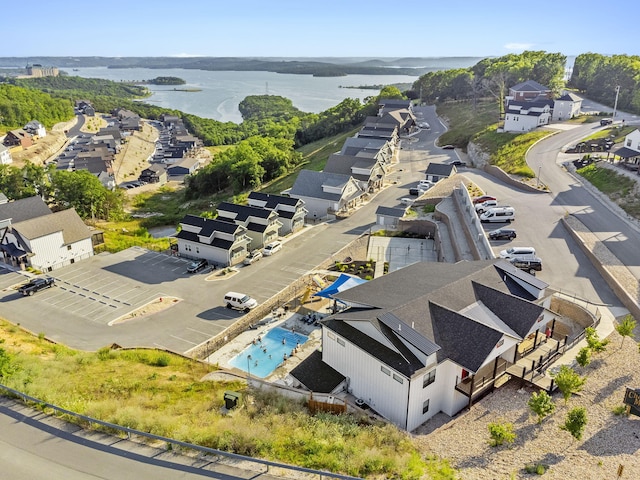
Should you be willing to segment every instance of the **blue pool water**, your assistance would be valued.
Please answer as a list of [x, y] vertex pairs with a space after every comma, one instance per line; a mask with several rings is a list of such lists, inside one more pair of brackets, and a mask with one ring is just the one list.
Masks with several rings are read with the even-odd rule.
[[271, 374], [284, 360], [285, 353], [288, 358], [297, 345], [303, 345], [309, 338], [305, 335], [285, 329], [281, 327], [276, 327], [271, 329], [257, 341], [258, 334], [256, 334], [255, 344], [251, 344], [243, 351], [230, 360], [230, 365], [248, 373], [253, 376], [264, 378]]

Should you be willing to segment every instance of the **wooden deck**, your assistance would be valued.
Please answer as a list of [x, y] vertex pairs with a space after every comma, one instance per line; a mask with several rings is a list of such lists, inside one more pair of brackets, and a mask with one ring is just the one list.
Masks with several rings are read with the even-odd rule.
[[535, 349], [525, 355], [507, 368], [506, 372], [514, 378], [519, 378], [523, 381], [528, 382], [546, 391], [551, 391], [556, 388], [551, 377], [545, 373], [547, 368], [562, 351], [563, 342], [550, 338], [538, 344]]

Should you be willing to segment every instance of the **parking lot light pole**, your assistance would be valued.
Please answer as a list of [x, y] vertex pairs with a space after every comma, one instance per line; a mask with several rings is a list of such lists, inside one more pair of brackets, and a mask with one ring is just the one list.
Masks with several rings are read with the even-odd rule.
[[618, 99], [620, 88], [619, 84], [618, 86], [615, 87], [616, 93], [613, 112], [613, 116], [612, 118], [614, 122], [615, 120], [617, 108]]

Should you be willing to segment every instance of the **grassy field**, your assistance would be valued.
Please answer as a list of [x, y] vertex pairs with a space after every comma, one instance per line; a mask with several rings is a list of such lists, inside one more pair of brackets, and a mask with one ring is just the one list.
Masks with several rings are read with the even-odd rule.
[[[105, 347], [97, 352], [81, 352], [45, 341], [44, 333], [34, 336], [0, 319], [0, 379], [3, 384], [58, 406], [105, 421], [195, 444], [240, 454], [370, 478], [430, 479], [441, 480], [457, 478], [446, 461], [421, 456], [410, 436], [391, 425], [371, 421], [368, 417], [322, 414], [311, 416], [303, 403], [257, 391], [248, 391], [243, 381], [224, 382], [203, 380], [204, 376], [214, 370], [212, 366], [161, 351], [149, 350], [111, 350]], [[230, 415], [221, 413], [226, 389], [244, 394], [244, 404]]]
[[470, 102], [455, 102], [445, 103], [437, 105], [437, 114], [444, 119], [449, 129], [449, 130], [442, 135], [438, 141], [439, 145], [451, 144], [466, 151], [466, 146], [477, 133], [483, 131], [489, 126], [498, 122], [499, 114], [497, 101], [489, 101], [486, 100], [478, 102], [475, 110]]

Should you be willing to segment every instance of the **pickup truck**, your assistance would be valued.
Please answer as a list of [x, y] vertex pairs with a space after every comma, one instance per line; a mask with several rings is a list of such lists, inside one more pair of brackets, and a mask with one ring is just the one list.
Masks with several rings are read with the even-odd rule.
[[50, 277], [39, 277], [31, 280], [27, 283], [19, 287], [18, 292], [25, 296], [29, 296], [33, 295], [37, 291], [52, 287], [55, 285], [54, 279]]

